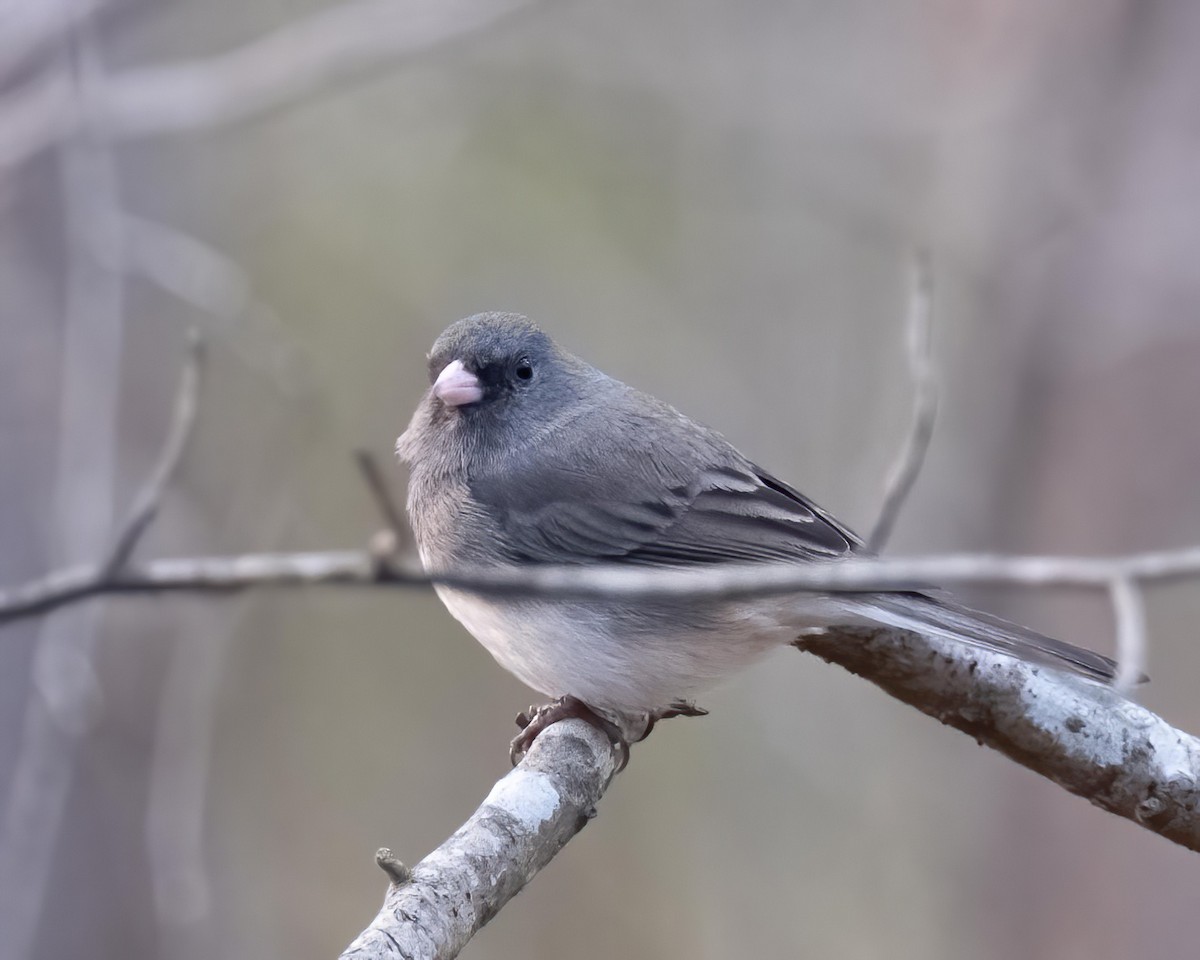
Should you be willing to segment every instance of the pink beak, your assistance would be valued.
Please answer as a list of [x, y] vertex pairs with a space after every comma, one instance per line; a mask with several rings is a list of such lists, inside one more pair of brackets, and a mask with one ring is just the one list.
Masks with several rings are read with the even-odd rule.
[[466, 369], [460, 360], [453, 360], [443, 369], [435, 380], [432, 389], [433, 395], [446, 405], [452, 408], [479, 402], [483, 397], [483, 390], [477, 377]]

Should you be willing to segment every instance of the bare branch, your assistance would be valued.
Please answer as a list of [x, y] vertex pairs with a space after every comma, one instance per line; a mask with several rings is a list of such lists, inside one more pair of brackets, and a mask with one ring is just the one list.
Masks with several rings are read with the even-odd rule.
[[203, 364], [203, 343], [198, 331], [192, 330], [189, 334], [187, 355], [177, 392], [169, 431], [155, 468], [140, 491], [104, 565], [104, 577], [108, 578], [125, 566], [142, 536], [156, 517], [165, 492], [175, 475], [193, 431], [197, 416], [201, 369]]
[[214, 57], [130, 70], [109, 78], [104, 87], [92, 91], [88, 105], [75, 104], [67, 86], [39, 77], [0, 105], [0, 167], [18, 164], [75, 130], [88, 112], [101, 124], [108, 138], [116, 140], [195, 131], [248, 119], [282, 107], [314, 93], [496, 24], [501, 19], [534, 5], [516, 0], [445, 0], [416, 7], [387, 0], [358, 0], [329, 7], [235, 50]]
[[[1200, 780], [1200, 741], [1104, 686], [997, 654], [889, 628], [826, 631], [800, 639], [795, 645], [870, 680], [891, 695], [961, 731], [1093, 803], [1189, 849], [1200, 851], [1200, 817], [1195, 790]], [[613, 775], [615, 758], [606, 738], [584, 722], [568, 721], [552, 726], [537, 739], [525, 761], [498, 783], [479, 810], [447, 841], [410, 872], [386, 850], [376, 856], [392, 880], [381, 912], [342, 957], [451, 958], [585, 823]]]
[[927, 251], [921, 250], [914, 255], [912, 283], [906, 329], [907, 335], [907, 354], [914, 387], [912, 423], [904, 444], [887, 477], [883, 505], [867, 541], [868, 548], [875, 553], [880, 553], [890, 538], [900, 512], [920, 473], [933, 433], [938, 403], [938, 386], [932, 356], [933, 294], [932, 265]]
[[701, 569], [649, 570], [614, 565], [495, 567], [428, 573], [411, 560], [400, 560], [380, 570], [372, 553], [361, 550], [245, 554], [230, 556], [165, 558], [132, 565], [106, 581], [101, 565], [83, 565], [57, 570], [42, 578], [0, 590], [0, 623], [34, 615], [89, 597], [125, 594], [235, 592], [251, 588], [319, 585], [420, 586], [439, 583], [495, 595], [662, 599], [738, 598], [806, 591], [810, 592], [914, 589], [927, 584], [992, 584], [1034, 587], [1063, 587], [1108, 590], [1112, 581], [1123, 577], [1143, 581], [1166, 581], [1200, 576], [1200, 547], [1108, 557], [1009, 556], [974, 554], [859, 559], [827, 564], [743, 564]]
[[1152, 712], [1128, 700], [1113, 688], [995, 653], [901, 631], [869, 628], [831, 631], [802, 638], [796, 645], [875, 683], [891, 695], [961, 731], [1098, 806], [1126, 818], [1193, 851], [1200, 851], [1200, 806], [1196, 792], [1200, 779], [1200, 740], [1174, 728]]
[[383, 474], [376, 459], [370, 451], [358, 450], [355, 455], [357, 463], [378, 510], [395, 539], [395, 544], [399, 544], [406, 526], [401, 511], [395, 503]]
[[[406, 875], [402, 868], [388, 870], [392, 880], [380, 913], [341, 956], [361, 960], [401, 956], [419, 960], [449, 960], [589, 822], [617, 767], [614, 751], [606, 736], [582, 720], [568, 720], [553, 725], [539, 736], [522, 762], [496, 784], [484, 802], [464, 825]], [[398, 864], [388, 851], [384, 864]]]
[[0, 590], [0, 623], [46, 612], [71, 602], [106, 594], [180, 592], [235, 592], [255, 586], [333, 583], [368, 585], [382, 581], [375, 570], [371, 555], [364, 551], [330, 551], [314, 553], [266, 554], [172, 560], [155, 560], [141, 565], [130, 565], [113, 577], [105, 579], [103, 565], [82, 565], [53, 572], [45, 577], [10, 589]]
[[1114, 685], [1122, 692], [1129, 692], [1144, 677], [1146, 643], [1145, 638], [1145, 618], [1144, 601], [1140, 586], [1134, 577], [1115, 577], [1111, 582], [1109, 592], [1113, 608], [1116, 628], [1118, 667]]

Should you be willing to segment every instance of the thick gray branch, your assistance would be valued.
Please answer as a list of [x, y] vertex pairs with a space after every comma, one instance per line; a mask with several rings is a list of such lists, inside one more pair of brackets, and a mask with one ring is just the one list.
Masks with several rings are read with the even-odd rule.
[[456, 956], [471, 938], [589, 821], [615, 770], [615, 754], [605, 736], [581, 720], [568, 720], [554, 725], [540, 735], [522, 762], [498, 782], [468, 822], [412, 869], [408, 882], [390, 886], [379, 914], [342, 954], [343, 958], [448, 958]]
[[[814, 633], [795, 645], [868, 679], [893, 696], [959, 730], [1087, 800], [1190, 849], [1200, 851], [1200, 742], [1105, 686], [972, 647], [895, 630], [863, 628]], [[382, 910], [342, 957], [450, 958], [581, 829], [614, 774], [614, 754], [603, 735], [580, 721], [566, 721], [544, 731], [523, 763], [499, 782], [480, 808], [453, 836], [413, 869], [410, 882], [390, 887]], [[403, 880], [403, 868], [391, 860], [383, 865]]]
[[1130, 701], [1112, 688], [988, 651], [901, 631], [865, 628], [816, 634], [798, 640], [796, 645], [869, 680], [893, 696], [959, 730], [1107, 811], [1117, 814], [1194, 851], [1200, 851], [1200, 740], [1176, 729], [1154, 713]]

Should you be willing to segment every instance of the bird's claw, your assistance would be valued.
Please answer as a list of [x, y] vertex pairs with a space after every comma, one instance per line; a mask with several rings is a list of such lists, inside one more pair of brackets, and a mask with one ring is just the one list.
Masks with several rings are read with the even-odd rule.
[[708, 710], [698, 707], [693, 701], [685, 700], [677, 700], [671, 702], [667, 707], [649, 711], [646, 727], [636, 742], [640, 742], [647, 738], [656, 725], [658, 721], [680, 716], [689, 717], [704, 716], [708, 714]]
[[515, 767], [528, 751], [539, 734], [548, 727], [561, 720], [573, 718], [581, 719], [595, 727], [607, 736], [618, 754], [618, 764], [616, 772], [623, 770], [629, 760], [629, 744], [618, 726], [600, 715], [578, 698], [568, 695], [538, 707], [531, 707], [517, 715], [516, 723], [522, 730], [510, 743], [510, 760]]
[[[602, 716], [578, 698], [568, 695], [541, 706], [531, 706], [517, 715], [515, 721], [521, 731], [510, 743], [510, 758], [514, 767], [524, 757], [539, 734], [549, 726], [561, 720], [572, 718], [582, 719], [607, 735], [618, 755], [617, 773], [623, 770], [629, 761], [630, 743], [619, 726]], [[646, 726], [636, 742], [646, 739], [659, 720], [682, 716], [691, 717], [705, 716], [709, 712], [688, 700], [676, 700], [664, 707], [648, 712]]]
[[523, 730], [529, 726], [540, 708], [531, 705], [527, 711], [523, 711], [518, 713], [515, 718], [515, 722], [518, 727]]

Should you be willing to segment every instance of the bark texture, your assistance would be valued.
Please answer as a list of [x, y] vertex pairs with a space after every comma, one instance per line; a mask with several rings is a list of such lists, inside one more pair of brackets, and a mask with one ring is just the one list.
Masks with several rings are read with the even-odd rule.
[[522, 762], [496, 784], [487, 798], [460, 829], [412, 869], [408, 882], [390, 885], [380, 913], [343, 953], [342, 958], [430, 958], [451, 958], [588, 823], [615, 770], [614, 750], [605, 736], [582, 720], [567, 720], [550, 727], [540, 735]]
[[1107, 686], [990, 652], [909, 633], [883, 629], [853, 629], [808, 636], [795, 645], [866, 678], [891, 695], [957, 729], [1087, 800], [1192, 850], [1200, 852], [1200, 796], [1200, 740], [1169, 725], [1165, 720]]

